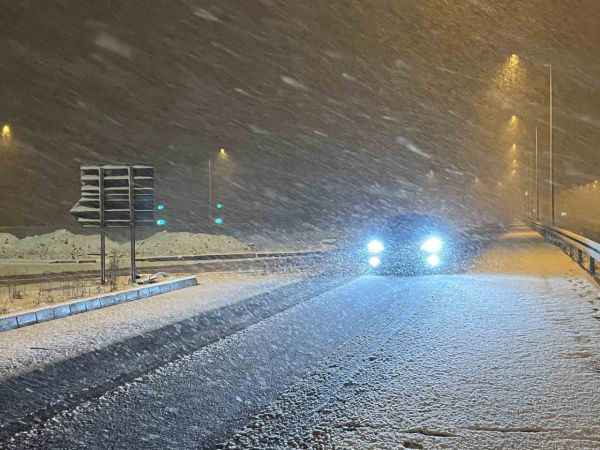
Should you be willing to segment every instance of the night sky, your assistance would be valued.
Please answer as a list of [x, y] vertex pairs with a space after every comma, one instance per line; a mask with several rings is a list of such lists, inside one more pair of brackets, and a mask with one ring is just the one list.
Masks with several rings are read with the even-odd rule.
[[536, 125], [539, 129], [540, 167], [546, 169], [548, 141], [548, 64], [552, 64], [554, 80], [554, 143], [558, 189], [591, 182], [598, 175], [600, 131], [600, 2], [593, 0], [368, 0], [358, 1], [236, 0], [44, 0], [16, 1], [0, 0], [0, 124], [10, 124], [12, 136], [0, 142], [0, 227], [44, 226], [78, 228], [68, 212], [79, 196], [79, 165], [88, 163], [139, 162], [156, 166], [158, 196], [167, 203], [172, 229], [207, 230], [207, 163], [211, 156], [215, 163], [215, 193], [224, 204], [225, 231], [251, 224], [285, 230], [311, 225], [322, 227], [352, 226], [371, 218], [409, 210], [432, 211], [459, 221], [491, 221], [505, 218], [518, 209], [527, 185]]

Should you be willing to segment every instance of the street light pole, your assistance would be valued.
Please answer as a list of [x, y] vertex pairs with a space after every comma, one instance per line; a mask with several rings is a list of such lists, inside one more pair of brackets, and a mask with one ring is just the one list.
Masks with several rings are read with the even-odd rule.
[[535, 179], [536, 201], [536, 220], [539, 221], [540, 219], [540, 200], [539, 195], [540, 191], [539, 186], [539, 167], [538, 144], [538, 127], [536, 127], [535, 132]]
[[552, 69], [552, 65], [548, 63], [549, 71], [549, 171], [550, 185], [551, 207], [551, 221], [552, 225], [555, 225], [555, 200], [554, 177], [554, 166], [553, 143], [553, 90]]
[[208, 215], [209, 225], [212, 224], [212, 206], [213, 192], [213, 188], [212, 183], [213, 185], [212, 174], [212, 157], [210, 157], [208, 161]]

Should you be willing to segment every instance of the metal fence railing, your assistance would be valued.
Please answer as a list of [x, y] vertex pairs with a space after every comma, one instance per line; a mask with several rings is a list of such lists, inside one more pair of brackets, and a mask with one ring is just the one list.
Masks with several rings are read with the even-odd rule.
[[597, 242], [568, 230], [561, 228], [547, 225], [531, 220], [530, 224], [534, 229], [542, 234], [544, 239], [558, 246], [568, 255], [583, 268], [589, 272], [592, 276], [596, 277], [598, 268], [597, 264], [600, 259], [600, 243]]

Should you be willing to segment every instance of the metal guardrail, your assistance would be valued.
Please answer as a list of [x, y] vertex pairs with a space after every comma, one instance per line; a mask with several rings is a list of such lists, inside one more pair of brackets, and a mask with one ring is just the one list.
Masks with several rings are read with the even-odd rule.
[[597, 273], [597, 261], [600, 261], [600, 243], [597, 242], [568, 230], [562, 228], [545, 225], [539, 222], [533, 221], [528, 222], [534, 229], [542, 234], [545, 240], [549, 241], [560, 247], [567, 254], [583, 268], [595, 277]]
[[183, 255], [161, 256], [138, 257], [135, 261], [148, 262], [179, 261], [199, 261], [222, 260], [256, 259], [269, 258], [305, 257], [310, 256], [321, 256], [326, 254], [328, 250], [304, 250], [300, 251], [289, 251], [267, 252], [255, 252], [235, 253], [217, 254], [195, 255]]
[[[241, 263], [266, 263], [309, 260], [313, 258], [322, 258], [333, 252], [329, 250], [309, 250], [304, 251], [256, 252], [200, 255], [183, 255], [142, 257], [135, 259], [139, 262], [151, 262], [159, 264], [151, 267], [141, 267], [139, 272], [171, 271], [175, 270], [184, 271], [194, 268], [198, 271], [212, 271], [216, 270], [231, 271], [236, 271]], [[50, 272], [31, 274], [0, 276], [0, 286], [40, 283], [55, 281], [66, 281], [80, 279], [90, 279], [99, 277], [99, 270], [74, 270], [62, 272]], [[126, 269], [120, 268], [117, 274], [122, 275], [126, 274]], [[97, 260], [86, 260], [85, 262], [95, 263]], [[74, 265], [78, 265], [78, 261], [71, 261]], [[48, 261], [49, 265], [58, 261]]]

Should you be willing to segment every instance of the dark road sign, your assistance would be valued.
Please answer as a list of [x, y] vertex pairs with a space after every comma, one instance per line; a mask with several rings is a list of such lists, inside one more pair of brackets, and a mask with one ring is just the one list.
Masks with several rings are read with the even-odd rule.
[[83, 227], [97, 227], [104, 228], [129, 227], [132, 222], [138, 225], [154, 225], [154, 170], [152, 166], [138, 165], [106, 165], [102, 166], [81, 166], [81, 198], [71, 210], [71, 213]]
[[154, 218], [154, 167], [145, 165], [102, 165], [100, 166], [81, 166], [80, 170], [81, 192], [81, 198], [70, 211], [79, 223], [86, 228], [100, 228], [101, 281], [104, 285], [106, 278], [105, 249], [105, 234], [107, 228], [129, 228], [131, 245], [131, 276], [132, 282], [136, 282], [135, 243], [135, 229], [137, 225], [152, 226], [157, 224]]

